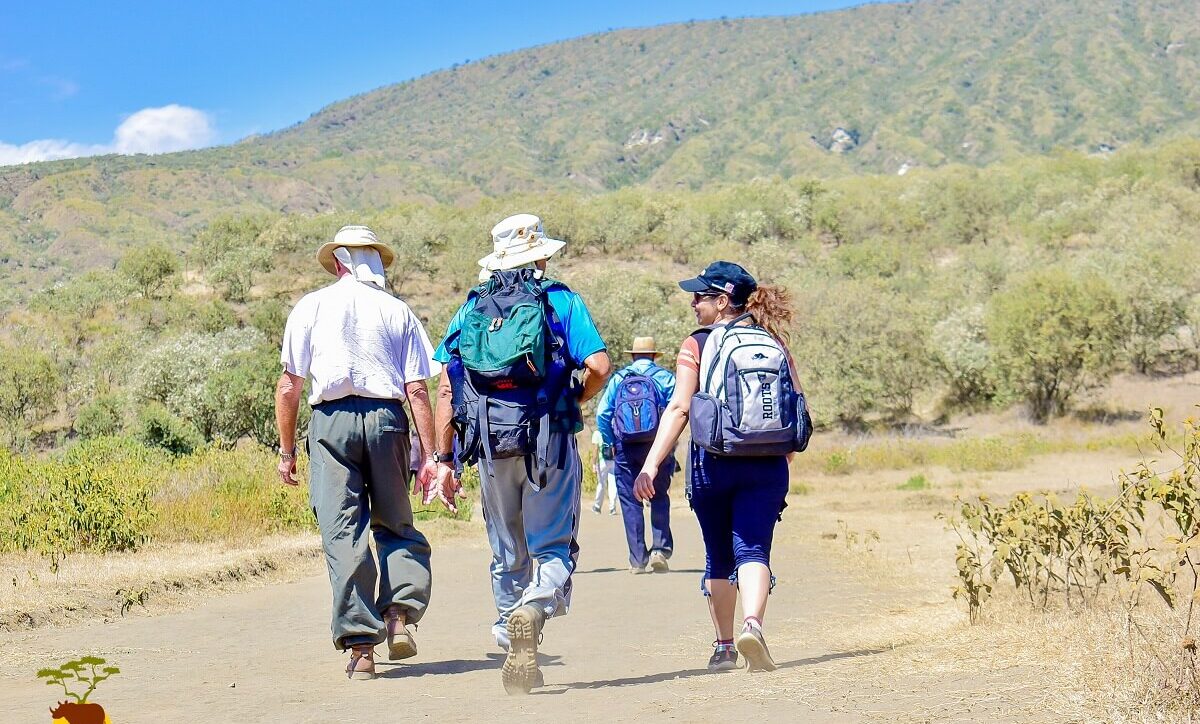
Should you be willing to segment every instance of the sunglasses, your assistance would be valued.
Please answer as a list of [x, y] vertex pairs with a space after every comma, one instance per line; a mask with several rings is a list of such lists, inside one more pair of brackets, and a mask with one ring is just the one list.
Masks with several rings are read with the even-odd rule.
[[713, 299], [722, 296], [723, 292], [697, 292], [693, 294], [693, 302], [698, 303], [703, 300], [708, 299]]

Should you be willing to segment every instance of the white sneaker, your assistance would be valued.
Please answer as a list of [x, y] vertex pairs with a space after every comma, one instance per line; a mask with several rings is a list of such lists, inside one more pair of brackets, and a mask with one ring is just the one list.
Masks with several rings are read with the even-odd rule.
[[664, 573], [668, 571], [669, 567], [666, 555], [660, 550], [655, 550], [651, 552], [649, 559], [649, 566], [650, 570], [656, 573]]
[[510, 648], [510, 641], [507, 626], [507, 622], [502, 619], [493, 624], [491, 631], [499, 648], [507, 652]]

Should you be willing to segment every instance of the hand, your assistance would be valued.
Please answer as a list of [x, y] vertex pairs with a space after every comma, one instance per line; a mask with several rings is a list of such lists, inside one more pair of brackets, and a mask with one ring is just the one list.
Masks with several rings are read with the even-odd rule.
[[654, 479], [657, 475], [657, 469], [643, 468], [635, 480], [633, 488], [635, 498], [640, 501], [649, 501], [654, 495]]
[[435, 496], [453, 514], [457, 514], [458, 510], [455, 499], [467, 497], [461, 488], [461, 483], [454, 477], [454, 469], [445, 463], [439, 463], [432, 489], [426, 493], [425, 504], [431, 503]]
[[298, 483], [295, 457], [286, 460], [281, 458], [278, 462], [277, 467], [277, 471], [283, 484], [295, 487]]
[[432, 498], [430, 494], [434, 484], [434, 479], [437, 473], [438, 465], [431, 459], [426, 458], [413, 479], [412, 488], [412, 494], [424, 503], [427, 504]]

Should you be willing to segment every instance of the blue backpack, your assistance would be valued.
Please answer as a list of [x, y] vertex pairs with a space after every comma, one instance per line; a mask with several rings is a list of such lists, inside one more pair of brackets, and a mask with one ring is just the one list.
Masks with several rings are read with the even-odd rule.
[[615, 390], [613, 405], [613, 432], [618, 441], [622, 443], [646, 443], [653, 442], [659, 425], [661, 408], [656, 387], [650, 377], [631, 371], [627, 371]]

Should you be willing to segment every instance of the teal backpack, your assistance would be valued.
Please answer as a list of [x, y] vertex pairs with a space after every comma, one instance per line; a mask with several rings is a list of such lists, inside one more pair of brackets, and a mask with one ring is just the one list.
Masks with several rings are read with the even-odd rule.
[[492, 390], [507, 390], [538, 385], [544, 380], [546, 374], [549, 302], [546, 298], [547, 283], [535, 277], [531, 268], [496, 272], [476, 290], [476, 304], [463, 318], [458, 345], [464, 367], [473, 374], [480, 386]]
[[[497, 271], [469, 295], [475, 302], [463, 319], [448, 371], [454, 395], [454, 424], [459, 434], [459, 460], [465, 464], [524, 456], [536, 488], [550, 466], [562, 469], [567, 464], [565, 447], [556, 454], [550, 448], [550, 432], [557, 427], [573, 431], [578, 413], [577, 405], [565, 404], [566, 417], [562, 417], [564, 400], [578, 396], [573, 377], [574, 366], [566, 349], [565, 330], [546, 295], [553, 288], [566, 289], [561, 283], [541, 278], [531, 269]], [[535, 467], [543, 474], [533, 475]]]

